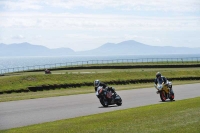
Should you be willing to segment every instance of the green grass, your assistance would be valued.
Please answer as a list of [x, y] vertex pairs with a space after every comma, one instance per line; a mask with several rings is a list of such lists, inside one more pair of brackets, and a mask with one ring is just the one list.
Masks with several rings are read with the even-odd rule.
[[123, 110], [115, 111], [93, 115], [80, 117], [57, 121], [34, 125], [6, 130], [2, 130], [1, 133], [45, 133], [43, 132], [55, 133], [59, 132], [60, 133], [102, 133], [108, 132], [113, 133], [164, 133], [162, 132], [169, 133], [199, 133], [200, 129], [200, 97], [188, 99], [172, 102], [167, 102], [160, 104], [146, 106], [128, 109]]
[[32, 74], [26, 73], [21, 75], [13, 76], [4, 76], [0, 77], [0, 91], [16, 90], [25, 89], [30, 86], [55, 85], [53, 84], [64, 84], [85, 83], [93, 83], [94, 79], [98, 79], [105, 82], [116, 80], [122, 80], [143, 79], [152, 79], [152, 82], [155, 77], [155, 73], [158, 71], [161, 71], [163, 75], [169, 78], [180, 77], [189, 77], [191, 76], [196, 77], [194, 76], [199, 77], [200, 75], [200, 69], [196, 68], [175, 69], [168, 68], [164, 69], [131, 69], [125, 70], [127, 69], [113, 70], [113, 69], [109, 71], [105, 70], [104, 71], [100, 70], [95, 70], [87, 72], [87, 70], [83, 70], [86, 72], [80, 71], [68, 71], [62, 72], [60, 75], [59, 71], [57, 72], [52, 72], [53, 74], [48, 75], [36, 73], [36, 74], [30, 73]]
[[[74, 95], [79, 94], [94, 93], [94, 87], [90, 86], [83, 86], [85, 87], [71, 88], [67, 88], [69, 89], [64, 88], [53, 90], [43, 91], [31, 92], [25, 93], [27, 92], [21, 93], [16, 93], [6, 94], [0, 95], [0, 102], [13, 101], [19, 100], [32, 99], [40, 98], [51, 97], [61, 96]], [[154, 83], [145, 83], [143, 84], [136, 84], [118, 85], [113, 85], [115, 88], [117, 92], [121, 90], [137, 89], [144, 88], [150, 88], [154, 87], [153, 84]], [[175, 81], [174, 80], [173, 85], [186, 84], [190, 84], [199, 83], [199, 81]]]

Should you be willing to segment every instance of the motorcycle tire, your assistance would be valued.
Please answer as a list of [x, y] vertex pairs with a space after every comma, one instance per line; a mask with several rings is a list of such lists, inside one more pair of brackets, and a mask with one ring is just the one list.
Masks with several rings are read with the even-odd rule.
[[116, 105], [121, 106], [122, 104], [122, 100], [120, 96], [118, 95], [116, 95], [117, 100], [118, 99], [116, 103]]
[[160, 97], [163, 102], [166, 101], [167, 97], [166, 99], [165, 91], [161, 91], [160, 93]]
[[117, 102], [116, 104], [119, 106], [123, 105], [122, 104], [122, 102]]
[[174, 94], [175, 93], [171, 94], [170, 99], [172, 102], [174, 99]]
[[108, 103], [106, 104], [102, 98], [100, 101], [100, 103], [101, 103], [103, 107], [108, 107]]

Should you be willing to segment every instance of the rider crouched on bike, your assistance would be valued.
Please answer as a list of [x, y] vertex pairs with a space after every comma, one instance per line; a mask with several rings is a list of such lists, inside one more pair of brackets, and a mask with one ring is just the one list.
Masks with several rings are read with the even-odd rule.
[[157, 72], [156, 75], [155, 81], [154, 81], [157, 86], [157, 83], [163, 83], [163, 81], [165, 85], [167, 81], [166, 77], [160, 75], [162, 74], [159, 72]]
[[172, 87], [168, 85], [168, 81], [166, 77], [162, 76], [160, 72], [157, 72], [156, 75], [155, 82], [154, 80], [156, 86], [159, 82], [160, 83], [162, 84], [163, 83], [167, 85], [170, 89], [170, 93], [172, 93], [173, 92]]
[[97, 92], [97, 88], [100, 86], [104, 87], [103, 88], [108, 90], [109, 91], [110, 91], [116, 95], [116, 93], [114, 89], [115, 88], [109, 87], [104, 83], [99, 81], [101, 80], [95, 80], [94, 82], [94, 86], [95, 92]]

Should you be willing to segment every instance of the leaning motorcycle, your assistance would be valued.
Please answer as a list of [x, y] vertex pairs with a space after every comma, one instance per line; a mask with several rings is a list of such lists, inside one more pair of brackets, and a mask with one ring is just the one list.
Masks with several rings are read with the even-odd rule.
[[168, 99], [172, 100], [170, 101], [174, 100], [174, 93], [172, 89], [172, 83], [168, 81], [167, 82], [165, 85], [163, 81], [163, 83], [157, 83], [159, 84], [155, 85], [155, 87], [158, 91], [157, 90], [157, 94], [160, 94], [160, 97], [163, 102], [167, 100]]
[[112, 105], [117, 104], [115, 105], [121, 106], [122, 104], [122, 100], [121, 98], [116, 92], [114, 93], [107, 88], [102, 88], [104, 87], [100, 86], [97, 88], [96, 95], [99, 99], [100, 103], [105, 107], [108, 107], [108, 105]]

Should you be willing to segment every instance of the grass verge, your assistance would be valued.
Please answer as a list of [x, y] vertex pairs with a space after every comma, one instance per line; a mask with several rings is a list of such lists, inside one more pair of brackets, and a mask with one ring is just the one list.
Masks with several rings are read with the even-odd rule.
[[[64, 88], [53, 90], [44, 91], [30, 92], [17, 93], [5, 94], [0, 95], [0, 102], [13, 101], [19, 100], [32, 99], [40, 98], [51, 97], [61, 96], [74, 95], [79, 94], [94, 93], [94, 88], [91, 86], [83, 86], [85, 87], [73, 88]], [[116, 90], [117, 91], [123, 90], [136, 89], [145, 88], [154, 87], [153, 84], [154, 83], [146, 83], [142, 84], [136, 84], [118, 85], [112, 85]], [[175, 81], [174, 80], [173, 85], [185, 84], [188, 84], [199, 83], [198, 79], [197, 81]]]
[[64, 133], [80, 133], [78, 132], [87, 133], [93, 133], [91, 132], [100, 133], [104, 132], [121, 133], [164, 133], [162, 132], [169, 133], [173, 132], [180, 133], [199, 133], [200, 129], [200, 97], [188, 99], [172, 102], [168, 102], [161, 104], [152, 105], [134, 108], [123, 110], [115, 111], [93, 115], [74, 118], [52, 122], [45, 123], [28, 126], [24, 127], [7, 130], [2, 130], [1, 133], [42, 133], [46, 132], [57, 133], [57, 132]]
[[[162, 74], [168, 78], [186, 78], [190, 79], [191, 77], [198, 78], [200, 77], [200, 69], [198, 68], [193, 69], [195, 68], [187, 69], [189, 68], [181, 69], [176, 69], [166, 68], [165, 70], [161, 69], [130, 69], [126, 70], [122, 69], [118, 70], [104, 71], [94, 70], [89, 73], [82, 73], [78, 71], [78, 73], [67, 72], [67, 71], [63, 74], [49, 74], [51, 75], [39, 74], [29, 75], [27, 74], [15, 76], [10, 76], [0, 77], [0, 92], [4, 94], [7, 90], [9, 94], [10, 93], [17, 91], [21, 92], [24, 91], [30, 91], [29, 87], [36, 87], [42, 90], [42, 89], [46, 88], [47, 89], [59, 89], [63, 87], [61, 86], [65, 86], [66, 88], [83, 86], [92, 86], [95, 79], [98, 79], [104, 82], [106, 82], [112, 85], [119, 84], [117, 83], [124, 84], [128, 84], [132, 82], [131, 80], [134, 80], [134, 82], [153, 82], [155, 77], [156, 72], [161, 70]], [[140, 80], [144, 80], [145, 81], [140, 81]], [[87, 72], [87, 70], [84, 71]]]

